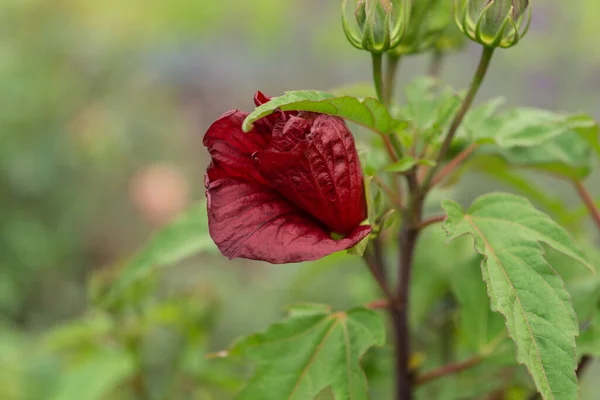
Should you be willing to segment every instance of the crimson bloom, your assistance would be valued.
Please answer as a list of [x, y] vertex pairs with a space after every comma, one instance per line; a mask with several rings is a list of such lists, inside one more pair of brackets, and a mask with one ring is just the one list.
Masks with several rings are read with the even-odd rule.
[[[247, 133], [242, 132], [242, 123], [248, 114], [238, 110], [231, 110], [223, 115], [208, 128], [203, 140], [212, 158], [205, 177], [209, 228], [211, 236], [222, 253], [229, 258], [243, 258], [266, 261], [275, 264], [314, 260], [355, 245], [369, 234], [371, 226], [360, 225], [367, 215], [363, 178], [353, 138], [344, 121], [339, 118], [323, 114], [299, 112], [278, 112], [255, 122], [253, 129]], [[268, 97], [257, 91], [254, 101], [257, 106], [269, 101]], [[342, 238], [332, 239], [332, 234]]]

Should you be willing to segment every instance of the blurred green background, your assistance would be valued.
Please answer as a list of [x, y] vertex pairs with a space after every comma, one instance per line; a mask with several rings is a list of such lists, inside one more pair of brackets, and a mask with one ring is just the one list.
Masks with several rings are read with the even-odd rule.
[[[128, 293], [128, 300], [108, 308], [95, 305], [93, 299], [111, 280], [120, 265], [148, 238], [151, 232], [204, 198], [203, 175], [208, 159], [200, 140], [209, 124], [230, 108], [251, 109], [253, 92], [259, 89], [273, 96], [292, 89], [325, 89], [370, 79], [369, 56], [347, 44], [340, 27], [338, 0], [127, 0], [7, 0], [0, 2], [0, 400], [173, 399], [229, 399], [243, 381], [244, 367], [206, 360], [204, 354], [226, 348], [236, 337], [261, 329], [282, 316], [287, 305], [297, 301], [326, 302], [340, 308], [361, 304], [378, 296], [360, 262], [340, 254], [313, 264], [277, 266], [221, 258], [213, 249], [178, 266], [155, 271]], [[583, 111], [600, 118], [600, 50], [597, 43], [600, 32], [600, 4], [595, 0], [536, 0], [531, 31], [518, 47], [498, 52], [478, 100], [504, 95], [510, 104], [537, 106], [556, 110]], [[479, 50], [472, 45], [447, 58], [442, 76], [456, 87], [466, 87]], [[427, 71], [428, 57], [420, 56], [402, 61], [399, 87]], [[465, 199], [502, 185], [475, 177], [454, 190], [454, 196]], [[551, 181], [549, 189], [574, 205], [577, 201], [567, 186]], [[590, 189], [600, 196], [598, 171], [588, 179]]]

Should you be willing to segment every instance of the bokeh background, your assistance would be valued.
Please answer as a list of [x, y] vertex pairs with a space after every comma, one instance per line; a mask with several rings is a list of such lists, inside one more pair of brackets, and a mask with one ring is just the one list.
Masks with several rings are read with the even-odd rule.
[[[369, 54], [352, 49], [341, 32], [338, 0], [42, 0], [5, 0], [0, 2], [0, 398], [8, 400], [169, 399], [229, 399], [242, 382], [239, 369], [203, 358], [206, 353], [226, 348], [236, 337], [259, 330], [283, 315], [286, 305], [298, 301], [327, 302], [341, 308], [364, 303], [377, 294], [359, 262], [342, 256], [306, 265], [274, 266], [242, 261], [229, 262], [211, 250], [178, 266], [153, 272], [131, 293], [127, 304], [106, 310], [94, 305], [94, 296], [117, 272], [119, 267], [155, 230], [204, 198], [203, 171], [209, 159], [201, 143], [204, 131], [221, 113], [232, 108], [251, 110], [253, 93], [258, 89], [273, 96], [292, 89], [325, 89], [370, 79]], [[510, 104], [588, 113], [600, 119], [600, 3], [595, 0], [535, 0], [532, 27], [526, 39], [515, 48], [498, 52], [478, 100], [504, 95]], [[442, 77], [457, 88], [467, 86], [479, 49], [469, 44], [462, 52], [450, 55], [443, 66]], [[419, 56], [402, 61], [397, 89], [427, 70], [429, 57]], [[467, 198], [501, 185], [475, 176], [459, 187], [457, 196]], [[558, 195], [575, 204], [578, 200], [561, 183], [539, 179]], [[600, 178], [597, 172], [588, 179], [589, 189], [600, 196]]]

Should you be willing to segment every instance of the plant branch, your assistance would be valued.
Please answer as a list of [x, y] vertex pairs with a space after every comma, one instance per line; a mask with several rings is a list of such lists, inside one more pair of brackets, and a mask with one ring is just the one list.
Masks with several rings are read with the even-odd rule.
[[379, 299], [371, 302], [366, 305], [367, 308], [372, 309], [386, 309], [390, 307], [390, 303], [388, 299]]
[[471, 368], [483, 362], [484, 358], [478, 355], [467, 360], [455, 363], [448, 364], [433, 370], [425, 373], [421, 375], [415, 379], [415, 385], [420, 385], [428, 383], [431, 381], [450, 375], [458, 373]]
[[494, 48], [488, 47], [484, 47], [482, 53], [478, 66], [473, 78], [467, 94], [459, 110], [455, 116], [450, 126], [440, 150], [437, 156], [436, 165], [432, 168], [430, 170], [424, 181], [423, 187], [427, 189], [430, 185], [432, 179], [450, 149], [453, 140], [459, 127], [471, 105], [486, 75], [491, 59], [494, 52]]
[[453, 159], [444, 166], [433, 178], [431, 182], [432, 187], [437, 185], [446, 178], [458, 167], [478, 148], [478, 144], [472, 143], [462, 151]]
[[[381, 54], [372, 54], [372, 61], [373, 79], [377, 97], [379, 101], [385, 104], [384, 95], [384, 88], [383, 73], [382, 62], [383, 58]], [[395, 162], [400, 158], [402, 153], [400, 148], [398, 148], [397, 143], [392, 142], [389, 135], [382, 134], [381, 137], [383, 141], [391, 160]]]
[[592, 196], [585, 186], [584, 186], [582, 182], [573, 179], [573, 183], [580, 197], [588, 209], [592, 218], [597, 226], [600, 231], [600, 209], [596, 205]]
[[443, 65], [444, 56], [443, 52], [439, 50], [435, 50], [432, 55], [431, 61], [430, 62], [428, 71], [428, 75], [434, 78], [439, 78], [441, 71], [442, 63]]
[[397, 307], [390, 310], [394, 329], [396, 345], [396, 376], [397, 400], [411, 400], [413, 396], [412, 383], [412, 376], [410, 368], [410, 328], [408, 322], [410, 281], [412, 272], [413, 259], [421, 222], [422, 208], [424, 197], [421, 193], [416, 178], [416, 168], [413, 168], [406, 176], [411, 197], [409, 206], [404, 215], [398, 239], [400, 252], [399, 269], [399, 284], [397, 294]]
[[374, 175], [372, 178], [374, 183], [383, 191], [384, 191], [392, 203], [395, 208], [399, 211], [401, 211], [403, 206], [402, 200], [397, 193], [393, 190], [378, 176]]
[[363, 257], [369, 269], [375, 280], [388, 300], [390, 304], [394, 304], [394, 295], [387, 282], [384, 275], [385, 267], [379, 263], [381, 263], [381, 259], [377, 256], [370, 254], [365, 253]]
[[433, 217], [423, 220], [421, 223], [418, 227], [419, 230], [421, 230], [431, 225], [432, 225], [443, 222], [445, 220], [446, 216], [444, 215], [440, 215], [438, 216]]
[[384, 90], [383, 71], [382, 64], [383, 58], [382, 54], [372, 54], [372, 63], [373, 79], [377, 97], [379, 101], [385, 104], [384, 99]]

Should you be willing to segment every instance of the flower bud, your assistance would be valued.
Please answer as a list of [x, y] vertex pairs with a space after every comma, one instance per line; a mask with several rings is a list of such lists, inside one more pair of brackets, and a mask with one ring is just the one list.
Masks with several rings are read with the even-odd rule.
[[529, 0], [456, 0], [455, 16], [458, 27], [471, 39], [487, 47], [498, 47], [507, 48], [516, 45], [528, 30], [531, 19], [531, 9], [529, 5]]
[[380, 54], [388, 51], [398, 46], [402, 40], [407, 27], [410, 14], [410, 0], [358, 0], [354, 13], [354, 21], [350, 22], [348, 18], [348, 0], [342, 0], [342, 21], [345, 34], [351, 44], [359, 49], [363, 49], [375, 54]]

